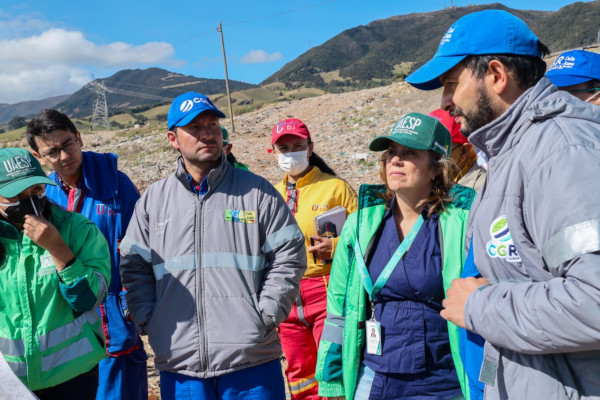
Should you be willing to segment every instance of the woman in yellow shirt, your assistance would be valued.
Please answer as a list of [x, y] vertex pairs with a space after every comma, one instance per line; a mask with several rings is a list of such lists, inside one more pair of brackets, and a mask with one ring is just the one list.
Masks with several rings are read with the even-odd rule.
[[[356, 193], [347, 182], [337, 177], [334, 172], [314, 151], [314, 147], [309, 130], [303, 122], [297, 119], [286, 119], [276, 124], [273, 128], [271, 138], [274, 154], [279, 166], [286, 174], [283, 179], [276, 187], [286, 201], [304, 235], [307, 252], [307, 269], [300, 286], [300, 292], [288, 318], [279, 328], [283, 350], [287, 360], [286, 374], [292, 400], [319, 399], [315, 374], [317, 349], [326, 315], [326, 294], [331, 264], [338, 239], [315, 231], [314, 217], [337, 206], [345, 207], [347, 215], [355, 211], [357, 207]], [[336, 227], [337, 237], [342, 227]]]

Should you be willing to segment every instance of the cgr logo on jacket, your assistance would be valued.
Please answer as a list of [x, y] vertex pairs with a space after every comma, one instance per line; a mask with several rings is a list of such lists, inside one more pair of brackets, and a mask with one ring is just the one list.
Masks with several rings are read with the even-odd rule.
[[521, 262], [521, 258], [518, 253], [512, 239], [512, 236], [509, 229], [506, 216], [502, 215], [493, 221], [490, 227], [491, 240], [487, 244], [487, 249], [488, 255], [492, 258], [501, 258], [512, 263], [516, 263]]

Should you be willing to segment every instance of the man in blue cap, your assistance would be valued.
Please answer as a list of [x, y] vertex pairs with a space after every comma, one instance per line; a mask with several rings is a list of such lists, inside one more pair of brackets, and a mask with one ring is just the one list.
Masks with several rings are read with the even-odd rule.
[[600, 397], [600, 272], [600, 169], [593, 167], [600, 164], [600, 108], [582, 102], [556, 88], [544, 74], [546, 67], [542, 57], [548, 50], [522, 21], [506, 11], [489, 10], [466, 15], [453, 24], [443, 37], [433, 58], [406, 79], [413, 86], [426, 90], [443, 87], [441, 106], [449, 111], [474, 146], [484, 152], [488, 159], [487, 181], [472, 206], [467, 240], [471, 261], [484, 278], [469, 277], [455, 280], [447, 293], [442, 317], [483, 337], [486, 341], [483, 361], [478, 379], [486, 384], [485, 399], [590, 399]]
[[600, 105], [600, 54], [583, 50], [574, 50], [560, 54], [549, 69], [546, 75], [552, 82], [556, 86], [560, 89], [568, 92], [583, 101], [598, 105]]
[[223, 149], [223, 139], [219, 121], [224, 116], [204, 94], [187, 92], [174, 99], [168, 113], [168, 141], [180, 153], [175, 172], [166, 178], [151, 185], [138, 202], [121, 247], [121, 279], [126, 289], [130, 315], [142, 333], [147, 335], [155, 356], [155, 364], [160, 373], [162, 400], [185, 398], [220, 400], [255, 398], [277, 400], [286, 397], [279, 358], [282, 351], [276, 327], [287, 318], [306, 267], [304, 238], [285, 202], [268, 181], [247, 171], [232, 167], [227, 161]]

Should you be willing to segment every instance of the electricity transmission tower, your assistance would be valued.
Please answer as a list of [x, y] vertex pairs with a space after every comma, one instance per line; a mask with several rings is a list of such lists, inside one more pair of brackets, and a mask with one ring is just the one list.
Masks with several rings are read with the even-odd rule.
[[93, 110], [93, 114], [91, 124], [91, 129], [94, 130], [98, 126], [104, 126], [106, 130], [111, 131], [110, 122], [108, 116], [108, 110], [106, 98], [106, 93], [107, 89], [105, 85], [100, 81], [93, 80], [95, 81], [90, 82], [90, 90], [96, 94], [96, 97]]

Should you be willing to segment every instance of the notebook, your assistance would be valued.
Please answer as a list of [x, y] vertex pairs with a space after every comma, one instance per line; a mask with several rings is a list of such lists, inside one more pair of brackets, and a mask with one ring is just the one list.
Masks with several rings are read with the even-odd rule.
[[319, 236], [328, 237], [338, 237], [340, 234], [346, 219], [346, 209], [342, 206], [337, 206], [319, 215], [314, 218], [315, 230]]

